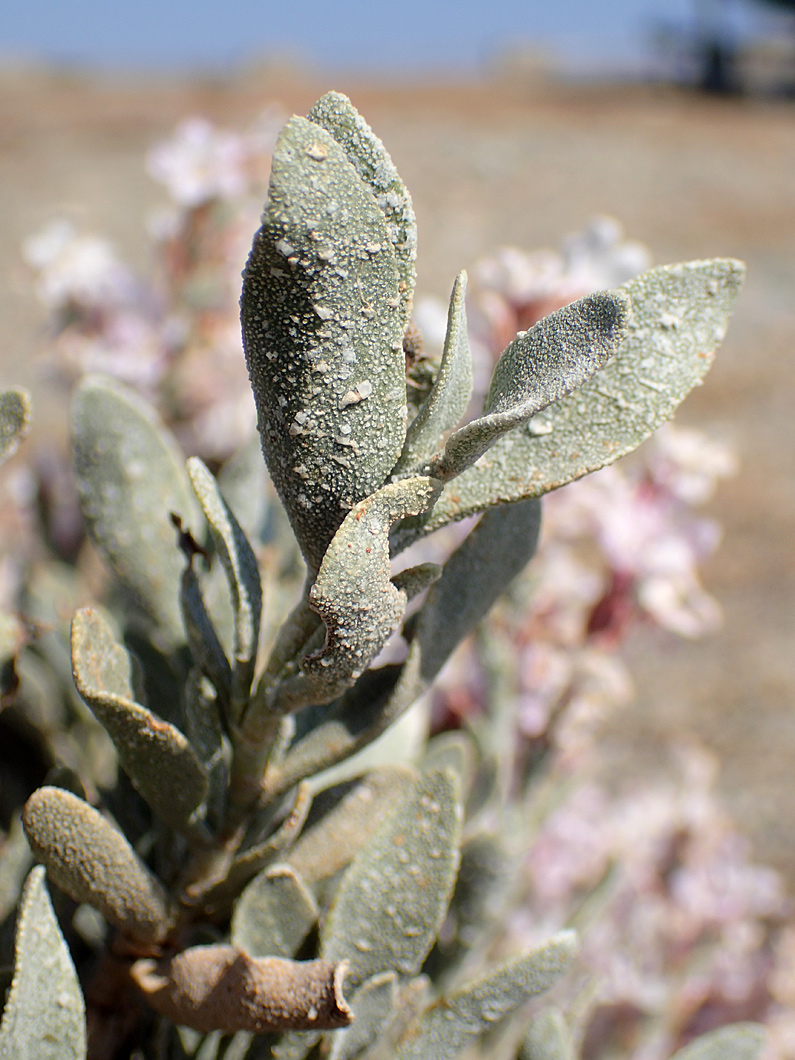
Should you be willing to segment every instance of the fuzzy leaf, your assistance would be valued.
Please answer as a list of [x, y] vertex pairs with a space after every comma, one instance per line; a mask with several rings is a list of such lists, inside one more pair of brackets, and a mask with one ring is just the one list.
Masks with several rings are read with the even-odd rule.
[[215, 480], [204, 464], [195, 456], [188, 461], [187, 468], [190, 479], [208, 522], [215, 545], [230, 586], [234, 616], [234, 667], [232, 683], [232, 718], [238, 722], [248, 701], [256, 663], [262, 605], [262, 593], [257, 559], [250, 544], [233, 513], [222, 497]]
[[307, 884], [315, 885], [341, 871], [369, 841], [388, 816], [400, 807], [416, 779], [414, 772], [408, 768], [395, 766], [378, 769], [322, 792], [317, 796], [303, 833], [290, 854], [289, 861]]
[[531, 420], [528, 425], [502, 437], [480, 461], [447, 486], [429, 516], [401, 532], [400, 548], [439, 527], [492, 506], [542, 494], [604, 466], [633, 450], [671, 415], [690, 390], [701, 382], [723, 337], [744, 275], [744, 265], [727, 258], [654, 268], [622, 286], [633, 306], [627, 335], [614, 359], [580, 388]]
[[335, 1032], [330, 1044], [329, 1060], [355, 1060], [363, 1054], [368, 1047], [380, 1037], [394, 1010], [397, 998], [397, 979], [394, 973], [388, 972], [380, 974], [365, 982], [350, 998], [350, 1005], [354, 1020], [351, 1026]]
[[431, 975], [438, 987], [449, 981], [476, 946], [489, 936], [497, 919], [504, 914], [506, 893], [514, 874], [515, 855], [509, 851], [505, 838], [488, 830], [471, 836], [462, 844], [460, 866], [445, 923], [444, 940], [437, 943], [425, 966], [426, 972]]
[[468, 340], [465, 300], [468, 275], [463, 270], [456, 279], [451, 296], [442, 360], [431, 391], [408, 428], [403, 450], [392, 474], [397, 474], [410, 470], [418, 471], [441, 447], [444, 433], [456, 427], [467, 408], [473, 390], [473, 376], [472, 361]]
[[14, 975], [0, 1027], [0, 1060], [84, 1060], [86, 1053], [85, 1007], [77, 975], [47, 892], [44, 867], [37, 866], [31, 871], [22, 894], [16, 932]]
[[417, 622], [416, 635], [422, 650], [422, 674], [424, 682], [431, 683], [460, 641], [476, 627], [511, 581], [521, 572], [535, 553], [540, 528], [541, 506], [537, 498], [486, 511], [481, 519], [446, 563], [441, 577], [432, 587]]
[[276, 865], [259, 874], [245, 889], [236, 903], [231, 926], [231, 940], [234, 945], [254, 957], [276, 956], [293, 957], [318, 917], [318, 909], [312, 896], [294, 870], [288, 865]]
[[167, 897], [160, 883], [150, 872], [120, 832], [86, 802], [59, 787], [39, 788], [28, 800], [23, 811], [23, 825], [34, 856], [44, 864], [51, 879], [77, 902], [87, 902], [99, 910], [108, 922], [139, 942], [154, 943], [162, 941], [169, 927], [171, 914]]
[[295, 116], [284, 127], [274, 150], [268, 204], [244, 272], [241, 312], [245, 350], [256, 402], [264, 455], [310, 570], [317, 571], [327, 546], [347, 511], [383, 484], [402, 449], [406, 428], [406, 402], [398, 267], [386, 220], [373, 195], [334, 138], [313, 122]]
[[183, 641], [179, 596], [183, 559], [177, 547], [171, 513], [179, 515], [185, 528], [196, 531], [200, 524], [197, 506], [184, 469], [184, 461], [176, 442], [156, 420], [153, 410], [140, 397], [111, 381], [89, 376], [76, 390], [72, 411], [72, 425], [75, 475], [82, 507], [91, 538], [121, 583], [176, 642]]
[[351, 985], [357, 985], [383, 971], [395, 971], [404, 976], [416, 974], [432, 946], [442, 922], [454, 884], [457, 867], [462, 813], [457, 780], [451, 771], [442, 770], [423, 775], [398, 814], [389, 818], [347, 869], [337, 891], [322, 932], [321, 952], [327, 959], [351, 961]]
[[30, 396], [26, 390], [19, 388], [14, 388], [0, 392], [0, 464], [11, 457], [16, 450], [20, 441], [27, 433], [30, 425], [31, 411]]
[[671, 1060], [756, 1060], [761, 1054], [766, 1041], [766, 1030], [761, 1024], [747, 1022], [725, 1026], [699, 1037], [677, 1052]]
[[566, 972], [576, 951], [576, 938], [572, 932], [562, 932], [537, 951], [514, 959], [488, 972], [483, 977], [440, 999], [423, 1014], [418, 1024], [408, 1030], [399, 1044], [396, 1060], [452, 1060], [477, 1037], [497, 1022], [549, 988]]
[[330, 702], [355, 683], [402, 621], [408, 595], [391, 582], [388, 532], [395, 521], [427, 510], [439, 493], [440, 485], [432, 479], [416, 478], [391, 483], [357, 505], [348, 515], [329, 546], [316, 580], [309, 594], [309, 605], [322, 617], [325, 627], [325, 643], [304, 657], [300, 664], [301, 674], [277, 686], [275, 704], [270, 708], [281, 711]]
[[415, 268], [417, 237], [416, 221], [410, 196], [382, 142], [374, 133], [346, 96], [335, 92], [328, 92], [316, 103], [308, 114], [309, 119], [326, 130], [342, 147], [359, 176], [370, 188], [387, 221], [387, 230], [394, 249], [400, 277], [400, 295], [403, 330], [410, 320], [415, 282]]
[[549, 1007], [544, 1009], [535, 1016], [524, 1036], [516, 1060], [574, 1060], [574, 1052], [570, 1033], [561, 1012], [555, 1008]]
[[443, 480], [459, 475], [478, 460], [502, 435], [527, 422], [533, 415], [577, 388], [604, 365], [617, 350], [626, 333], [630, 301], [622, 291], [595, 293], [555, 311], [512, 341], [502, 354], [495, 368], [484, 406], [484, 415], [456, 431], [448, 441], [443, 453], [427, 468], [431, 474]]
[[128, 653], [115, 642], [111, 631], [95, 609], [85, 608], [76, 613], [72, 626], [72, 661], [75, 684], [82, 697], [113, 740], [122, 766], [136, 788], [160, 818], [173, 827], [184, 828], [209, 789], [207, 773], [185, 736], [175, 727], [133, 700], [129, 678], [130, 664]]

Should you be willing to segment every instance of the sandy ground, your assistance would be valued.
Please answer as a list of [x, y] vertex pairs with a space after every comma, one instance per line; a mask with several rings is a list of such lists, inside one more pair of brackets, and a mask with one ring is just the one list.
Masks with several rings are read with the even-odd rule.
[[624, 770], [655, 765], [664, 738], [692, 734], [717, 752], [722, 760], [721, 791], [763, 856], [795, 876], [795, 458], [793, 450], [795, 378], [795, 106], [781, 102], [705, 100], [673, 89], [582, 87], [538, 83], [383, 86], [340, 80], [334, 85], [266, 75], [233, 81], [104, 81], [38, 72], [0, 74], [0, 318], [3, 322], [2, 379], [41, 389], [33, 353], [41, 346], [43, 321], [18, 250], [23, 239], [56, 216], [72, 217], [80, 227], [109, 236], [127, 259], [145, 269], [147, 245], [143, 222], [162, 194], [144, 172], [143, 153], [181, 118], [196, 113], [238, 128], [275, 100], [286, 111], [302, 112], [330, 86], [348, 92], [386, 142], [414, 198], [420, 227], [419, 290], [446, 297], [455, 272], [502, 243], [530, 249], [554, 245], [598, 212], [619, 217], [630, 236], [647, 242], [657, 263], [726, 254], [747, 260], [748, 282], [725, 344], [707, 384], [685, 402], [678, 422], [701, 425], [734, 443], [743, 463], [740, 475], [722, 488], [710, 511], [725, 524], [725, 540], [705, 579], [726, 610], [725, 629], [708, 641], [690, 644], [637, 640], [632, 649], [639, 701], [614, 723], [608, 736], [614, 757]]

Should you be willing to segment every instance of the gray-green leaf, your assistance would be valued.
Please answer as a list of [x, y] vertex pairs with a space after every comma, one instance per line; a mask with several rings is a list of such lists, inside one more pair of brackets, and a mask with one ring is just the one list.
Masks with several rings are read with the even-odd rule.
[[672, 1060], [758, 1060], [766, 1041], [766, 1032], [763, 1026], [755, 1023], [745, 1022], [726, 1026], [697, 1038], [675, 1054]]
[[248, 701], [256, 663], [262, 605], [262, 593], [257, 559], [250, 544], [233, 513], [221, 495], [215, 480], [204, 464], [196, 457], [188, 460], [187, 469], [192, 484], [208, 522], [215, 545], [229, 583], [234, 615], [234, 662], [231, 705], [233, 719], [238, 722]]
[[200, 518], [177, 443], [157, 422], [154, 411], [138, 396], [112, 381], [89, 376], [77, 389], [73, 400], [72, 423], [75, 475], [83, 511], [91, 537], [115, 574], [141, 605], [177, 643], [184, 639], [179, 602], [180, 581], [183, 565], [170, 515], [178, 514], [184, 527], [198, 533]]
[[367, 980], [349, 999], [349, 1004], [354, 1017], [352, 1025], [334, 1033], [329, 1053], [329, 1060], [355, 1060], [362, 1055], [367, 1048], [380, 1037], [384, 1029], [388, 1025], [397, 1001], [397, 979], [394, 973], [386, 972]]
[[114, 641], [112, 632], [96, 610], [85, 608], [76, 613], [72, 626], [72, 661], [75, 684], [82, 697], [113, 740], [122, 766], [132, 782], [157, 815], [172, 827], [185, 828], [209, 789], [207, 773], [185, 736], [177, 728], [134, 701], [130, 680], [130, 659], [126, 651]]
[[30, 423], [31, 411], [30, 396], [26, 390], [19, 388], [14, 388], [0, 392], [0, 463], [11, 457], [16, 450], [20, 441], [27, 433]]
[[498, 507], [484, 513], [481, 519], [445, 564], [442, 575], [432, 587], [417, 622], [416, 636], [421, 646], [423, 680], [429, 683], [433, 680], [461, 640], [476, 627], [511, 581], [521, 572], [535, 553], [540, 528], [541, 506], [537, 498], [515, 504]]
[[312, 895], [290, 865], [274, 865], [258, 875], [245, 889], [236, 903], [231, 926], [231, 940], [234, 945], [255, 957], [274, 956], [293, 957], [318, 917], [318, 910]]
[[53, 910], [46, 887], [44, 867], [38, 866], [30, 872], [21, 900], [16, 932], [14, 976], [0, 1027], [0, 1060], [84, 1060], [86, 1052], [85, 1006], [76, 972]]
[[457, 426], [469, 403], [473, 386], [472, 360], [468, 340], [465, 301], [468, 274], [462, 270], [455, 281], [449, 306], [447, 328], [441, 364], [431, 391], [408, 428], [403, 450], [392, 474], [399, 474], [409, 470], [419, 470], [435, 454], [442, 444], [444, 433]]
[[329, 132], [344, 149], [349, 160], [362, 180], [370, 187], [377, 203], [386, 218], [389, 237], [394, 249], [400, 277], [400, 295], [403, 330], [410, 320], [415, 282], [415, 267], [417, 240], [416, 222], [411, 198], [382, 142], [374, 133], [345, 95], [330, 91], [316, 103], [308, 114], [309, 119]]
[[160, 883], [150, 872], [121, 833], [85, 801], [62, 789], [53, 787], [39, 788], [28, 800], [23, 811], [23, 826], [35, 857], [44, 864], [53, 881], [76, 901], [89, 903], [101, 912], [107, 921], [135, 940], [145, 943], [158, 943], [165, 937], [172, 919], [168, 899]]
[[537, 951], [514, 959], [488, 972], [482, 978], [439, 1000], [422, 1015], [418, 1024], [408, 1030], [399, 1044], [396, 1060], [452, 1060], [479, 1035], [532, 998], [546, 991], [568, 970], [576, 951], [576, 938], [572, 932], [562, 932]]
[[516, 1060], [574, 1060], [574, 1053], [570, 1033], [561, 1012], [557, 1008], [547, 1007], [535, 1015], [524, 1036]]
[[400, 807], [416, 779], [416, 774], [407, 767], [395, 766], [381, 768], [322, 792], [315, 799], [312, 812], [301, 836], [289, 856], [289, 861], [308, 884], [315, 885], [345, 868], [362, 847], [366, 845], [386, 818]]
[[461, 428], [452, 435], [440, 457], [433, 461], [429, 469], [430, 473], [444, 480], [457, 476], [473, 464], [504, 434], [527, 422], [535, 414], [579, 387], [605, 364], [616, 351], [625, 335], [629, 309], [629, 299], [622, 291], [612, 291], [593, 294], [555, 311], [512, 341], [502, 354], [496, 366], [484, 405], [484, 415]]
[[400, 302], [400, 276], [387, 222], [373, 195], [335, 139], [316, 123], [294, 116], [283, 129], [273, 155], [268, 205], [244, 272], [241, 312], [245, 350], [256, 402], [264, 455], [310, 570], [317, 571], [327, 546], [347, 511], [383, 484], [403, 447], [407, 416]]
[[277, 687], [275, 691], [276, 709], [295, 709], [312, 703], [317, 705], [330, 702], [355, 683], [402, 621], [408, 595], [391, 582], [388, 531], [397, 520], [426, 511], [440, 493], [440, 483], [428, 478], [416, 478], [390, 483], [357, 505], [348, 515], [329, 546], [309, 597], [310, 606], [323, 618], [326, 639], [300, 661], [301, 674]]
[[323, 928], [321, 950], [324, 956], [333, 961], [346, 959], [351, 962], [350, 983], [355, 986], [381, 972], [393, 970], [404, 976], [416, 974], [436, 938], [453, 888], [458, 862], [462, 812], [458, 780], [450, 770], [439, 770], [421, 776], [414, 791], [397, 815], [391, 816], [345, 872]]
[[402, 545], [447, 523], [496, 505], [542, 494], [604, 466], [633, 450], [671, 415], [690, 390], [701, 382], [726, 331], [728, 320], [743, 279], [744, 265], [727, 258], [653, 268], [620, 288], [631, 298], [632, 312], [627, 335], [614, 359], [578, 389], [532, 419], [529, 424], [502, 437], [480, 461], [448, 485], [422, 526], [401, 540]]

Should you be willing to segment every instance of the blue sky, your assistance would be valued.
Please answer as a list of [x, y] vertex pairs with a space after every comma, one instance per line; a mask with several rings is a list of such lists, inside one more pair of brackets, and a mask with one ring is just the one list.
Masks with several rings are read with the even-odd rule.
[[[476, 71], [487, 60], [511, 47], [528, 45], [550, 49], [575, 66], [628, 66], [643, 60], [651, 27], [660, 23], [693, 25], [696, 0], [458, 0], [293, 0], [277, 3], [251, 0], [0, 0], [0, 59], [15, 58], [118, 68], [176, 69], [194, 67], [222, 70], [238, 63], [285, 52], [323, 70], [345, 69], [387, 73], [421, 69]], [[771, 21], [749, 0], [723, 0], [732, 22], [742, 30]]]

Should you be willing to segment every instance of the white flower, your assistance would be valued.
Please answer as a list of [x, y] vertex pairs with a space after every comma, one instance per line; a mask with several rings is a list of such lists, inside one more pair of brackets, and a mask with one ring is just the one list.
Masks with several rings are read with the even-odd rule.
[[246, 171], [249, 149], [243, 137], [237, 134], [218, 130], [209, 122], [200, 118], [192, 118], [180, 124], [172, 138], [157, 145], [149, 154], [147, 166], [150, 175], [164, 184], [177, 204], [184, 208], [194, 208], [216, 198], [227, 199], [241, 196], [249, 185]]
[[23, 255], [28, 264], [38, 272], [37, 295], [49, 309], [57, 311], [73, 304], [89, 310], [110, 310], [135, 300], [137, 284], [131, 271], [118, 260], [111, 246], [105, 239], [79, 234], [69, 221], [59, 220], [48, 225], [42, 231], [26, 240], [23, 246]]

